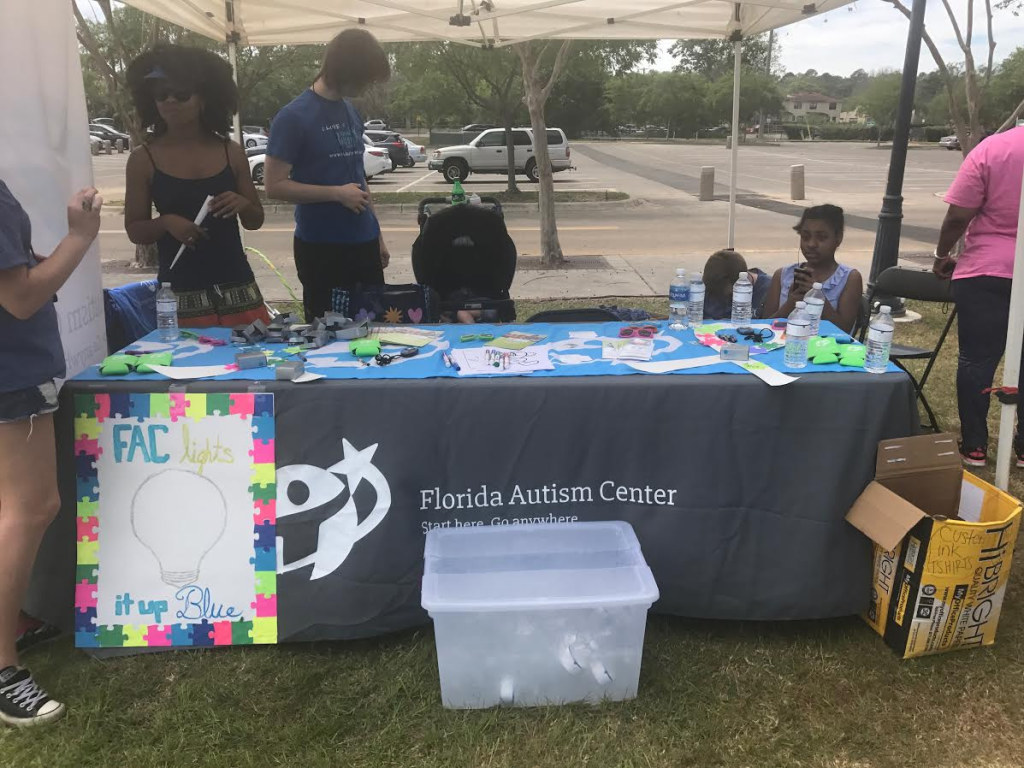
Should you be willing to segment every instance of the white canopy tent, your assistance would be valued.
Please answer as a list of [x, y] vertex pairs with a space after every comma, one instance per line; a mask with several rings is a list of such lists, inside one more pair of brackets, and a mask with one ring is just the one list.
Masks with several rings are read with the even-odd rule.
[[[214, 39], [225, 40], [233, 63], [236, 44], [261, 45], [325, 43], [345, 27], [365, 27], [383, 42], [399, 42], [444, 40], [480, 47], [501, 47], [535, 39], [725, 39], [735, 42], [728, 232], [727, 247], [735, 247], [736, 191], [738, 160], [741, 40], [846, 5], [853, 0], [823, 0], [807, 3], [797, 0], [757, 0], [741, 3], [730, 0], [634, 0], [626, 5], [617, 0], [369, 0], [124, 0], [127, 4]], [[236, 136], [240, 132], [236, 115]]]

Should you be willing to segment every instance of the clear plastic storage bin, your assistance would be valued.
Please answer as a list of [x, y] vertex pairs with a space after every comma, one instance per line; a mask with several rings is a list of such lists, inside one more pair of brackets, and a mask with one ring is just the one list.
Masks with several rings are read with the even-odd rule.
[[529, 706], [581, 701], [620, 700], [636, 697], [647, 611], [660, 594], [631, 526], [623, 521], [586, 523], [464, 527], [429, 530], [426, 537], [422, 604], [434, 620], [443, 705], [452, 708], [481, 708], [502, 704]]

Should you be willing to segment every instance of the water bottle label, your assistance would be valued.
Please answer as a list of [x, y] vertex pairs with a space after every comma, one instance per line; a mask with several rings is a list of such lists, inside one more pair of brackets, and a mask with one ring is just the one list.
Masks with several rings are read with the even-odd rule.
[[671, 302], [686, 302], [689, 300], [690, 290], [688, 285], [671, 285], [670, 288], [669, 298]]
[[808, 301], [805, 300], [806, 304], [806, 312], [813, 317], [819, 318], [823, 315], [824, 301], [816, 301], [812, 300]]
[[787, 322], [786, 334], [787, 338], [801, 339], [809, 337], [811, 334], [811, 328], [810, 324], [797, 323], [791, 320]]
[[177, 300], [165, 300], [156, 301], [157, 313], [169, 312], [177, 312]]
[[893, 329], [884, 329], [870, 328], [867, 337], [868, 341], [884, 343], [891, 343], [893, 336]]

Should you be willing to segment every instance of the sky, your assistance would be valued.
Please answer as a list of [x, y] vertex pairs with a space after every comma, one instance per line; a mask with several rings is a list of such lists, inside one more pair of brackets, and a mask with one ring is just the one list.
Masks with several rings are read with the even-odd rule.
[[[870, 72], [880, 70], [901, 70], [903, 66], [909, 21], [889, 4], [880, 0], [860, 0], [850, 5], [780, 30], [783, 69], [801, 74], [809, 69], [845, 76], [858, 69]], [[926, 28], [947, 61], [963, 61], [963, 56], [943, 5], [937, 0], [929, 0], [926, 13]], [[996, 62], [1024, 44], [1024, 17], [1014, 17], [1010, 11], [995, 10]], [[988, 55], [983, 2], [976, 4], [973, 48], [977, 63], [983, 63]], [[936, 68], [927, 47], [922, 45], [919, 71], [928, 71]], [[657, 64], [656, 69], [671, 69], [673, 61], [664, 52]], [[963, 0], [952, 0], [951, 4], [963, 23]], [[912, 0], [904, 0], [908, 8]]]

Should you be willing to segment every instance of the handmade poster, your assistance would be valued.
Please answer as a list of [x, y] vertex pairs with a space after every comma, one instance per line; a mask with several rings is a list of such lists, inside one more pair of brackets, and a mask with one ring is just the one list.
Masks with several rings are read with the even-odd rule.
[[406, 346], [422, 347], [439, 339], [444, 335], [443, 331], [405, 326], [397, 327], [375, 327], [371, 329], [369, 337], [378, 339], [383, 344]]
[[81, 647], [211, 646], [277, 643], [275, 435], [273, 394], [153, 394], [75, 395], [75, 413], [78, 530], [76, 592], [76, 646]]

